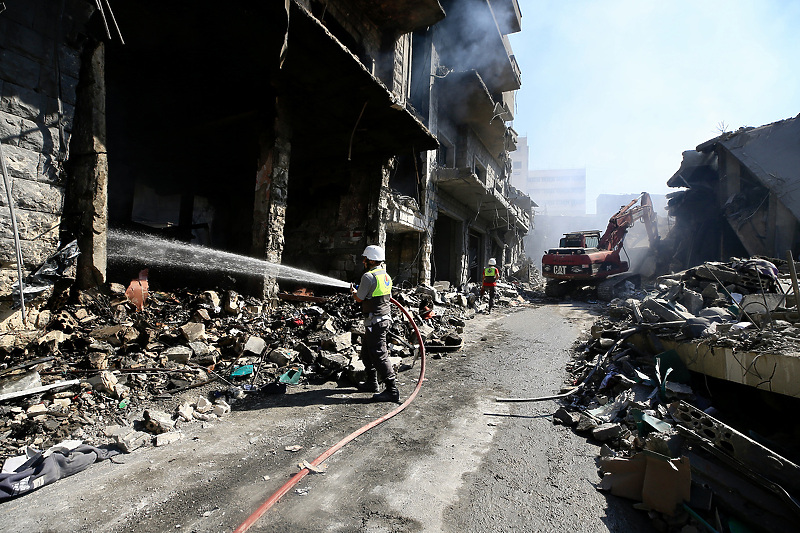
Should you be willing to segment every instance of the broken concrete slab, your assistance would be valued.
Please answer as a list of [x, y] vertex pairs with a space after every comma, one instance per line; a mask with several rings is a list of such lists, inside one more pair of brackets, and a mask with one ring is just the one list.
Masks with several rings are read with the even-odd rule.
[[693, 315], [687, 311], [682, 311], [672, 305], [666, 300], [651, 298], [647, 298], [641, 302], [640, 307], [643, 310], [647, 310], [658, 316], [661, 320], [669, 322], [683, 320], [693, 317]]
[[124, 453], [129, 453], [148, 444], [150, 441], [151, 437], [148, 433], [137, 431], [130, 427], [114, 426], [109, 426], [106, 430], [106, 435], [112, 438], [112, 439]]
[[352, 335], [348, 332], [326, 338], [322, 343], [322, 347], [333, 352], [341, 352], [352, 346]]
[[299, 352], [286, 348], [277, 348], [269, 352], [268, 359], [272, 362], [278, 365], [278, 367], [283, 367], [295, 361], [299, 355]]
[[800, 490], [800, 466], [776, 453], [731, 427], [684, 401], [679, 401], [670, 405], [670, 412], [678, 424], [693, 431], [697, 435], [713, 443], [713, 445], [760, 474], [778, 482], [788, 490]]
[[624, 429], [622, 425], [615, 423], [607, 422], [609, 423], [603, 423], [592, 430], [592, 436], [597, 440], [601, 442], [612, 440], [622, 435]]
[[580, 414], [578, 423], [576, 427], [576, 431], [580, 433], [587, 433], [592, 431], [599, 426], [596, 420], [587, 415]]
[[703, 310], [703, 296], [699, 293], [689, 289], [684, 289], [678, 300], [681, 304], [685, 306], [689, 313], [696, 316]]
[[296, 347], [298, 355], [298, 359], [303, 363], [307, 365], [311, 365], [315, 362], [317, 358], [317, 354], [303, 342], [299, 342]]
[[350, 363], [351, 359], [341, 354], [322, 351], [317, 361], [322, 366], [330, 370], [340, 371], [346, 368]]
[[187, 402], [185, 402], [176, 408], [176, 414], [182, 419], [187, 422], [193, 420], [192, 414], [194, 410], [192, 406]]
[[40, 375], [38, 371], [32, 370], [19, 375], [4, 379], [5, 380], [0, 381], [0, 396], [10, 393], [43, 386]]
[[239, 294], [234, 291], [227, 291], [225, 295], [222, 307], [226, 313], [233, 315], [237, 315], [240, 311], [243, 306], [244, 306], [244, 302]]
[[168, 360], [181, 364], [188, 364], [193, 354], [193, 352], [191, 348], [187, 346], [175, 346], [169, 348], [162, 352], [162, 355], [166, 356]]
[[175, 422], [170, 415], [162, 411], [152, 409], [144, 410], [143, 416], [145, 421], [145, 428], [148, 432], [156, 435], [170, 431], [174, 428]]
[[580, 419], [580, 413], [569, 411], [561, 406], [553, 415], [554, 422], [559, 422], [567, 426], [572, 427], [577, 425]]
[[260, 337], [253, 335], [247, 338], [247, 340], [243, 347], [242, 352], [243, 357], [251, 356], [260, 357], [263, 353], [267, 346], [266, 341]]
[[176, 431], [171, 431], [158, 434], [155, 438], [155, 446], [158, 447], [164, 446], [178, 441], [183, 439], [183, 433]]
[[694, 269], [694, 275], [699, 278], [714, 281], [718, 281], [724, 283], [737, 283], [740, 279], [739, 274], [732, 268], [721, 263], [716, 263], [708, 262]]
[[205, 326], [203, 323], [195, 322], [188, 322], [179, 328], [184, 338], [190, 343], [195, 341], [204, 340], [205, 338]]
[[206, 413], [210, 412], [213, 408], [213, 404], [207, 399], [203, 397], [199, 397], [197, 401], [195, 407], [196, 412], [201, 413]]

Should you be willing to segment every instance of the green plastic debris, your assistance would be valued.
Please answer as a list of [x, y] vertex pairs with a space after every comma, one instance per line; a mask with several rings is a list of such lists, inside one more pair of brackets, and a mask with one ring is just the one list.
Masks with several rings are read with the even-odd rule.
[[290, 369], [282, 375], [280, 376], [279, 381], [280, 383], [291, 384], [298, 384], [303, 372], [303, 366], [298, 366]]
[[644, 385], [655, 386], [656, 384], [649, 376], [639, 370], [634, 368], [635, 374], [634, 378], [636, 382]]
[[[666, 351], [655, 356], [656, 363], [660, 365], [662, 371], [667, 372], [668, 368], [672, 370], [670, 374], [672, 382], [673, 381], [684, 384], [691, 384], [691, 376], [690, 372], [686, 367], [675, 349]], [[662, 382], [666, 380], [666, 373]]]
[[128, 399], [124, 399], [119, 402], [118, 407], [120, 409], [125, 409], [129, 405], [129, 401]]
[[233, 370], [233, 372], [229, 375], [234, 376], [246, 376], [252, 374], [254, 369], [252, 364], [247, 364], [249, 365], [244, 365], [240, 366]]

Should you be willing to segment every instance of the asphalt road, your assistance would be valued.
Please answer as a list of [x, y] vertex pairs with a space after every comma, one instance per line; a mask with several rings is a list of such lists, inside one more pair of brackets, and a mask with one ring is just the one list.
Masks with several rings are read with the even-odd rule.
[[[653, 530], [644, 512], [634, 510], [631, 502], [596, 492], [598, 445], [551, 421], [557, 402], [515, 403], [495, 402], [496, 397], [528, 397], [555, 394], [564, 382], [570, 347], [593, 320], [593, 306], [573, 302], [502, 310], [469, 321], [463, 350], [435, 359], [429, 356], [424, 384], [416, 400], [400, 414], [357, 438], [326, 461], [327, 473], [308, 475], [259, 519], [249, 531], [268, 532], [328, 531], [333, 532], [636, 532]], [[0, 506], [0, 530], [40, 532], [217, 532], [232, 531], [297, 471], [299, 461], [311, 461], [354, 430], [391, 410], [391, 405], [367, 403], [368, 395], [330, 383], [293, 387], [286, 395], [265, 397], [240, 404], [232, 414], [205, 427], [195, 423], [184, 428], [186, 439], [165, 447], [143, 449], [96, 464], [86, 470]], [[402, 398], [411, 392], [419, 377], [419, 364], [399, 376]], [[292, 445], [303, 446], [298, 452], [285, 451]]]

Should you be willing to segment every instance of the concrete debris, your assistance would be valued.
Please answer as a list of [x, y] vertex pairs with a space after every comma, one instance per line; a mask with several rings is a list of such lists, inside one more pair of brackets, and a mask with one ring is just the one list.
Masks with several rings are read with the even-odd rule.
[[[682, 528], [701, 526], [685, 509], [704, 513], [709, 522], [717, 513], [733, 514], [739, 520], [757, 527], [758, 517], [770, 516], [774, 524], [791, 524], [796, 508], [782, 494], [800, 491], [796, 469], [800, 454], [783, 415], [768, 426], [766, 420], [753, 420], [767, 414], [767, 406], [758, 411], [744, 399], [751, 397], [745, 385], [777, 397], [771, 401], [778, 404], [800, 397], [794, 380], [784, 380], [783, 374], [794, 375], [792, 366], [800, 349], [800, 309], [795, 307], [791, 280], [784, 260], [733, 259], [728, 263], [710, 263], [657, 279], [654, 285], [628, 298], [613, 300], [608, 307], [608, 316], [597, 320], [587, 341], [577, 346], [568, 365], [569, 386], [578, 386], [577, 392], [563, 398], [552, 419], [604, 444], [600, 489], [641, 502], [636, 508], [649, 510], [657, 527]], [[758, 426], [758, 439], [752, 439], [707, 414], [717, 410], [728, 408], [727, 418]], [[772, 498], [731, 503], [747, 482], [749, 491], [772, 491]], [[705, 506], [691, 502], [709, 487], [709, 478], [720, 495]], [[742, 387], [731, 392], [712, 394], [716, 387]], [[714, 370], [726, 356], [738, 363]], [[740, 402], [724, 406], [726, 396], [743, 398]], [[703, 467], [697, 472], [700, 481], [694, 482], [695, 462]], [[752, 415], [748, 420], [738, 412], [745, 410]], [[749, 506], [748, 514], [736, 510]], [[720, 379], [710, 384], [708, 376]], [[768, 359], [769, 367], [758, 366]], [[721, 403], [712, 407], [712, 398]]]
[[182, 440], [183, 434], [179, 432], [175, 431], [170, 432], [162, 433], [156, 436], [154, 444], [156, 447], [163, 446]]
[[145, 422], [145, 430], [155, 435], [171, 431], [175, 427], [175, 422], [170, 415], [161, 411], [153, 410], [145, 410], [143, 414]]
[[[359, 308], [347, 293], [305, 301], [280, 301], [273, 309], [263, 301], [228, 290], [181, 290], [166, 294], [150, 284], [141, 311], [125, 294], [125, 284], [109, 284], [108, 291], [86, 290], [56, 309], [38, 311], [42, 330], [0, 336], [0, 461], [29, 445], [44, 447], [71, 437], [93, 445], [116, 444], [126, 453], [147, 445], [165, 445], [186, 425], [218, 421], [251, 394], [281, 394], [310, 382], [335, 380], [349, 387], [365, 378], [359, 355], [364, 330]], [[424, 333], [424, 342], [429, 350], [453, 351], [462, 347], [462, 334], [477, 310], [479, 288], [471, 283], [462, 289], [439, 285], [395, 290], [392, 295], [411, 312]], [[396, 316], [390, 330], [389, 343], [392, 363], [398, 371], [411, 368], [419, 351], [415, 334], [395, 309]], [[528, 283], [511, 282], [501, 284], [497, 307], [519, 305], [537, 296], [535, 286]]]

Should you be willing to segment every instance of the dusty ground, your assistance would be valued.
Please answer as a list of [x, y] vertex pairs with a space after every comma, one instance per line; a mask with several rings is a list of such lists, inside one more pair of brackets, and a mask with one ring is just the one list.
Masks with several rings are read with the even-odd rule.
[[[419, 532], [551, 531], [651, 531], [650, 521], [628, 502], [596, 492], [598, 446], [553, 423], [549, 415], [557, 408], [555, 402], [498, 403], [496, 397], [550, 395], [561, 387], [570, 346], [592, 321], [592, 306], [566, 303], [482, 315], [469, 322], [462, 351], [427, 361], [426, 380], [417, 399], [402, 413], [363, 435], [330, 458], [326, 475], [308, 475], [253, 526], [250, 531]], [[234, 413], [208, 427], [188, 426], [185, 440], [165, 447], [144, 449], [106, 461], [28, 495], [0, 505], [0, 530], [72, 532], [232, 531], [297, 471], [297, 462], [314, 459], [353, 430], [391, 410], [387, 404], [366, 403], [368, 395], [330, 383], [295, 387], [285, 396], [266, 396], [236, 405]], [[419, 377], [420, 364], [400, 375], [401, 394], [408, 395]], [[304, 447], [298, 452], [284, 451], [291, 444]]]

